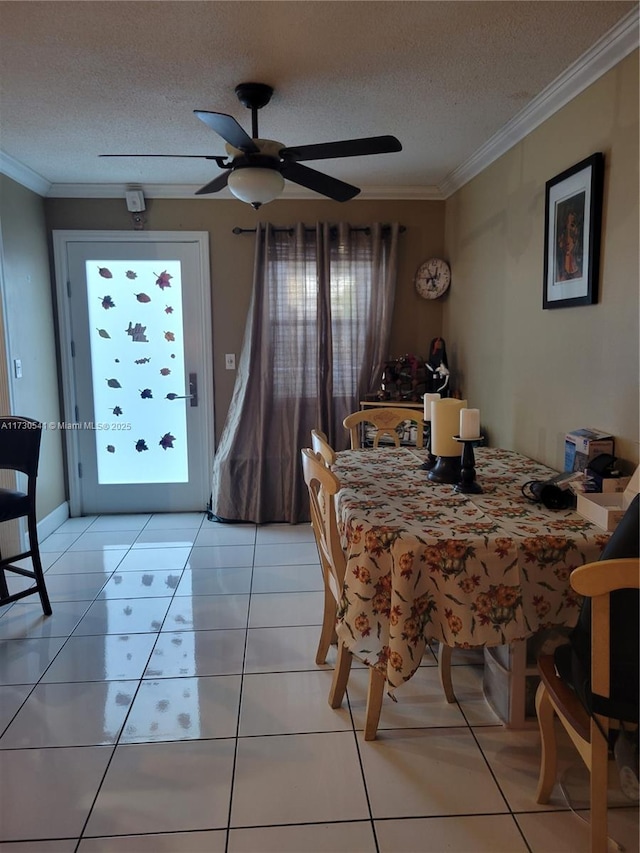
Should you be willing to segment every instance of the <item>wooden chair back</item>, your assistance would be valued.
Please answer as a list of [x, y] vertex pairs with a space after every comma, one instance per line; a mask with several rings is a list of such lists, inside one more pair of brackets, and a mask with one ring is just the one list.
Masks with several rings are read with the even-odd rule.
[[345, 569], [344, 555], [340, 546], [336, 523], [334, 498], [340, 486], [338, 479], [329, 469], [321, 454], [315, 453], [308, 448], [301, 451], [304, 477], [309, 494], [311, 521], [318, 552], [323, 578], [324, 601], [322, 625], [315, 660], [318, 665], [325, 665], [330, 646], [338, 642], [335, 631], [338, 606], [341, 598]]
[[340, 482], [338, 478], [310, 448], [303, 448], [301, 452], [304, 477], [309, 493], [312, 523], [321, 560], [329, 570], [327, 581], [336, 600], [340, 601], [345, 572], [345, 559], [340, 542], [335, 509], [335, 497], [340, 488]]
[[329, 443], [325, 433], [319, 430], [311, 429], [312, 447], [313, 451], [317, 454], [320, 454], [326, 465], [330, 466], [335, 462], [336, 454], [335, 452]]
[[424, 430], [422, 412], [417, 409], [389, 406], [383, 407], [374, 407], [351, 413], [344, 419], [343, 424], [350, 432], [351, 448], [356, 450], [362, 446], [361, 437], [362, 424], [371, 424], [376, 430], [373, 441], [373, 446], [378, 448], [380, 440], [383, 436], [389, 437], [395, 446], [400, 446], [400, 438], [396, 428], [405, 421], [411, 421], [416, 427], [416, 447], [422, 448], [424, 444]]

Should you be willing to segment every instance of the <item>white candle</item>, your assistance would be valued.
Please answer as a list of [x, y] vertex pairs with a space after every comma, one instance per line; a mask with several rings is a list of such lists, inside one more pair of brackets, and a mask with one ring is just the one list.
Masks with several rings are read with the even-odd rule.
[[459, 434], [460, 438], [465, 439], [474, 439], [479, 437], [480, 433], [480, 416], [479, 409], [465, 408], [460, 409]]
[[431, 405], [434, 400], [439, 400], [442, 396], [438, 393], [425, 393], [423, 398], [424, 410], [423, 421], [431, 421], [432, 417], [431, 412]]
[[459, 431], [460, 410], [466, 407], [468, 401], [451, 398], [444, 398], [433, 402], [431, 412], [432, 416], [431, 433], [431, 452], [436, 456], [461, 456], [461, 445], [453, 437]]

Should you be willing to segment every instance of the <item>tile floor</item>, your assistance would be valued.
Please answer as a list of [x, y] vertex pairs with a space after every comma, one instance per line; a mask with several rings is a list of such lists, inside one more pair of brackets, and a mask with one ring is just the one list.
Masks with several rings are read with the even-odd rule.
[[[495, 853], [587, 851], [588, 828], [566, 805], [557, 789], [550, 807], [540, 808], [534, 800], [539, 754], [538, 731], [511, 732], [501, 727], [484, 701], [477, 657], [461, 654], [455, 658], [454, 681], [458, 702], [449, 706], [443, 699], [432, 654], [399, 695], [398, 704], [385, 700], [378, 740], [367, 744], [362, 739], [367, 669], [354, 667], [344, 707], [334, 712], [327, 703], [333, 657], [324, 668], [314, 664], [322, 605], [321, 578], [310, 526], [211, 524], [200, 513], [157, 516], [108, 516], [69, 520], [41, 544], [54, 614], [45, 620], [36, 596], [0, 609], [0, 853], [373, 853], [442, 853]], [[612, 794], [610, 833], [630, 851], [638, 849], [638, 811], [619, 795]], [[585, 808], [587, 778], [572, 750], [566, 747], [566, 782], [578, 807]]]

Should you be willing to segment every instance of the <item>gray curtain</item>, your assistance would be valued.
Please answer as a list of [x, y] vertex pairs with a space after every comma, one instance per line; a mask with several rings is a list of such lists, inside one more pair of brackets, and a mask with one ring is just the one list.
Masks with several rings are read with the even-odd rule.
[[300, 463], [300, 448], [309, 446], [311, 428], [323, 429], [337, 450], [346, 447], [348, 436], [341, 423], [345, 415], [358, 408], [359, 399], [378, 388], [382, 365], [387, 356], [397, 268], [398, 224], [386, 227], [376, 223], [362, 230], [320, 223], [308, 230], [301, 224], [287, 230], [259, 224], [256, 235], [253, 291], [234, 392], [213, 466], [211, 512], [219, 520], [296, 523], [309, 520], [308, 500]]

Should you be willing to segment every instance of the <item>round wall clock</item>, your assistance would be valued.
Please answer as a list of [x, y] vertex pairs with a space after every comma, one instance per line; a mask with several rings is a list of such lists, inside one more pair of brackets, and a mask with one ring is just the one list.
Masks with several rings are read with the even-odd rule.
[[435, 299], [443, 295], [449, 287], [451, 279], [450, 267], [446, 261], [438, 258], [431, 258], [420, 265], [415, 276], [415, 286], [418, 293], [421, 297], [428, 299]]

